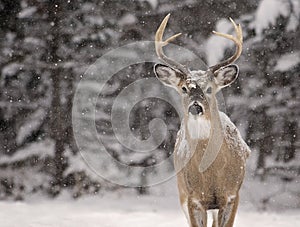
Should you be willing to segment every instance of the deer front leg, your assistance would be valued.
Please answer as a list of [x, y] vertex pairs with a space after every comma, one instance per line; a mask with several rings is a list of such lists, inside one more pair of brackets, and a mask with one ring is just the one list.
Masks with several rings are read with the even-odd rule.
[[190, 227], [206, 227], [207, 225], [207, 214], [205, 209], [198, 200], [197, 200], [190, 198], [187, 201], [188, 211], [189, 217]]
[[225, 206], [219, 209], [218, 219], [218, 223], [220, 223], [220, 227], [232, 227], [234, 222], [235, 217], [239, 201], [239, 195], [235, 195], [237, 196], [229, 196], [231, 197], [227, 198], [227, 202]]

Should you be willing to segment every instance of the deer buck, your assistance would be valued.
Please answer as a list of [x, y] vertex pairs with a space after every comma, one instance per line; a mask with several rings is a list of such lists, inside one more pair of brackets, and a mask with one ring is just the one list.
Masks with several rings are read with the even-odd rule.
[[217, 32], [212, 32], [215, 34], [233, 41], [236, 45], [236, 50], [234, 55], [227, 59], [215, 65], [210, 67], [205, 71], [194, 71], [190, 70], [185, 66], [166, 56], [163, 51], [163, 47], [180, 35], [181, 33], [175, 35], [164, 41], [162, 39], [164, 31], [170, 15], [169, 13], [162, 22], [156, 33], [155, 40], [155, 47], [158, 58], [167, 65], [159, 64], [154, 65], [154, 71], [158, 79], [164, 84], [177, 90], [182, 98], [182, 104], [184, 112], [184, 116], [177, 137], [174, 154], [174, 163], [177, 174], [177, 181], [181, 206], [191, 227], [202, 227], [207, 226], [207, 210], [218, 210], [218, 212], [214, 211], [213, 220], [213, 226], [232, 227], [234, 222], [239, 200], [239, 190], [244, 178], [246, 160], [250, 153], [250, 149], [242, 138], [238, 130], [225, 113], [219, 111], [216, 97], [216, 93], [221, 89], [233, 83], [236, 79], [239, 71], [238, 66], [231, 64], [241, 56], [243, 39], [241, 26], [236, 24], [230, 17], [230, 19], [235, 29], [236, 37], [230, 35]]

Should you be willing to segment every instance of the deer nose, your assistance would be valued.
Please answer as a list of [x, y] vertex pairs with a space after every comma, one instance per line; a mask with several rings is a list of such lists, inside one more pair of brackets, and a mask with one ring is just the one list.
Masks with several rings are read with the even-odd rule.
[[201, 106], [196, 102], [195, 102], [189, 107], [189, 111], [188, 109], [189, 113], [190, 113], [194, 115], [198, 115], [203, 113], [203, 109], [202, 106]]

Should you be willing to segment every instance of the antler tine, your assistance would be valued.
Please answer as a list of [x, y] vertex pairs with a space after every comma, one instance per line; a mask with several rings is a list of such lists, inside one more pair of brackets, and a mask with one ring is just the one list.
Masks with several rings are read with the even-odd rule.
[[155, 37], [155, 46], [156, 52], [159, 58], [163, 61], [168, 65], [174, 68], [179, 70], [187, 75], [189, 74], [189, 72], [187, 68], [183, 65], [171, 59], [165, 55], [163, 51], [163, 47], [167, 45], [176, 38], [182, 34], [180, 33], [176, 34], [172, 36], [164, 41], [162, 40], [165, 29], [170, 16], [170, 14], [168, 14], [163, 20], [157, 30]]
[[242, 46], [243, 42], [242, 29], [239, 23], [238, 26], [233, 20], [232, 18], [229, 18], [233, 25], [235, 30], [236, 36], [237, 37], [235, 37], [231, 35], [213, 31], [214, 34], [225, 38], [233, 41], [236, 45], [236, 50], [234, 55], [227, 59], [215, 65], [210, 67], [210, 69], [213, 73], [222, 67], [223, 67], [232, 63], [237, 60], [240, 56], [242, 52]]

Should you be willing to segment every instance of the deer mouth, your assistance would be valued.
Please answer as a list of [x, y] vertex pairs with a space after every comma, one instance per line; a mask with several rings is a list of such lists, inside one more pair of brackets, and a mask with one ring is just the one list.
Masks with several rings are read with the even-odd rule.
[[202, 115], [204, 111], [203, 107], [197, 102], [195, 102], [197, 101], [193, 102], [193, 104], [189, 106], [188, 111], [190, 113], [193, 115]]

